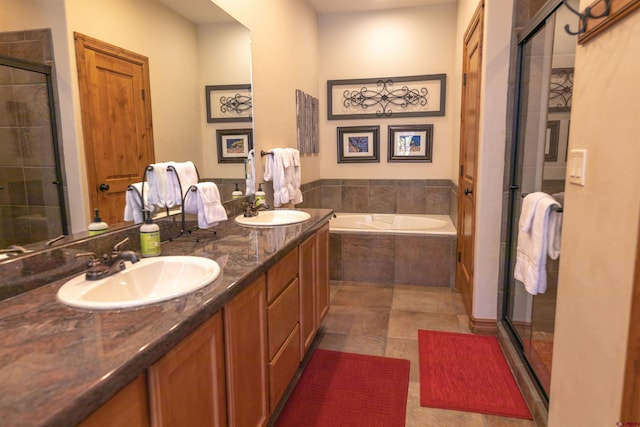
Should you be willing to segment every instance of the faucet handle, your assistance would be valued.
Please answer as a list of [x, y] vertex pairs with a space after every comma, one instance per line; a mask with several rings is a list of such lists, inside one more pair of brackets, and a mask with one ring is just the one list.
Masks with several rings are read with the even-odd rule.
[[126, 237], [126, 238], [119, 242], [115, 244], [113, 248], [113, 252], [119, 252], [121, 247], [122, 246], [129, 242], [129, 237]]
[[88, 267], [93, 267], [101, 265], [101, 261], [94, 252], [84, 252], [75, 254], [76, 259], [83, 257], [89, 257]]

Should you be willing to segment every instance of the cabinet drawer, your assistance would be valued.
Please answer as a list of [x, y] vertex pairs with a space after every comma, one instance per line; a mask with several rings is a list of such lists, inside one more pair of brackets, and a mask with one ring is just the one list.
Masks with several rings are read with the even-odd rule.
[[295, 248], [281, 260], [267, 271], [267, 299], [270, 304], [298, 274], [298, 248]]
[[268, 338], [269, 360], [273, 359], [276, 354], [298, 322], [299, 320], [299, 290], [298, 279], [296, 278], [267, 309]]
[[281, 350], [269, 364], [270, 384], [270, 411], [273, 412], [278, 404], [296, 372], [299, 365], [300, 344], [299, 325], [296, 325], [294, 329], [286, 340], [284, 345]]

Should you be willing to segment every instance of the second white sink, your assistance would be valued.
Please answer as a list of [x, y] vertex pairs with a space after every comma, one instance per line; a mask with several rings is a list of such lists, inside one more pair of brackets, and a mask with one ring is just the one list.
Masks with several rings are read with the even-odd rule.
[[154, 258], [145, 258], [134, 264], [127, 263], [126, 269], [103, 279], [92, 281], [86, 280], [84, 273], [68, 281], [58, 290], [57, 297], [60, 302], [70, 306], [89, 309], [117, 309], [141, 306], [168, 300], [187, 294], [205, 286], [217, 278], [221, 271], [220, 267], [215, 261], [206, 258], [190, 256], [163, 256]]
[[242, 214], [235, 218], [236, 222], [242, 225], [251, 226], [274, 226], [287, 225], [302, 222], [307, 220], [311, 217], [309, 213], [297, 210], [277, 209], [275, 210], [259, 211], [257, 216], [249, 217], [244, 217]]

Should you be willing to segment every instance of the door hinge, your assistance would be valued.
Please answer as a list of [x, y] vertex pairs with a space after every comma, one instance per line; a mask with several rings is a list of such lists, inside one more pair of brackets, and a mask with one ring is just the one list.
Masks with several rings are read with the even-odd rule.
[[144, 101], [145, 99], [145, 91], [143, 88], [141, 91], [142, 100]]
[[458, 251], [457, 256], [457, 261], [460, 262], [461, 262], [461, 251]]
[[461, 164], [460, 167], [460, 177], [464, 176], [463, 175], [464, 167], [465, 166]]
[[463, 86], [466, 86], [467, 82], [467, 73], [464, 73], [463, 76]]

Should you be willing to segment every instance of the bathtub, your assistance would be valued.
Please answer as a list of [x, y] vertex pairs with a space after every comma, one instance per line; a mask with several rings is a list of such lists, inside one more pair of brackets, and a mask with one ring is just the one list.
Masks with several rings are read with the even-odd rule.
[[456, 230], [449, 216], [443, 215], [388, 214], [345, 213], [337, 213], [335, 218], [331, 219], [330, 224], [330, 231], [337, 233], [365, 233], [388, 234], [429, 235], [456, 235]]
[[456, 231], [449, 215], [372, 214], [338, 213], [330, 222], [330, 276], [332, 280], [404, 284], [453, 288], [455, 284], [455, 263]]

